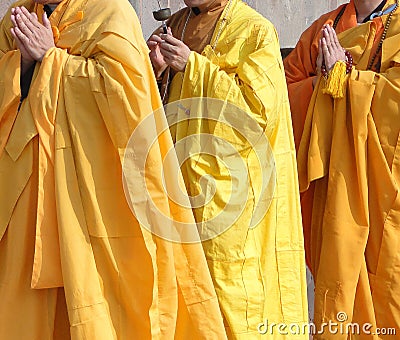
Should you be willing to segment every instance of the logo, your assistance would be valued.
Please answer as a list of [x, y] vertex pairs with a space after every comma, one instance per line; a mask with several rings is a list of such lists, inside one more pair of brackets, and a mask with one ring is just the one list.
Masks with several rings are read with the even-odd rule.
[[276, 183], [276, 169], [272, 149], [264, 130], [252, 115], [232, 104], [220, 100], [208, 98], [190, 98], [169, 104], [146, 117], [133, 131], [124, 155], [123, 172], [125, 193], [131, 209], [142, 226], [157, 236], [175, 242], [192, 243], [214, 239], [239, 221], [245, 209], [251, 209], [251, 218], [247, 223], [249, 228], [255, 228], [261, 222], [268, 210], [273, 197]]

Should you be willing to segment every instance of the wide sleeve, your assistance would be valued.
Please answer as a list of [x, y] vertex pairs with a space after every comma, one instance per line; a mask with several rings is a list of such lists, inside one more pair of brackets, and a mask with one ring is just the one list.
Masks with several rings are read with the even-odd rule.
[[[275, 29], [270, 25], [265, 24], [252, 29], [243, 45], [234, 45], [233, 49], [243, 49], [243, 53], [240, 57], [235, 71], [220, 66], [221, 62], [211, 47], [207, 46], [202, 55], [195, 52], [191, 52], [184, 74], [184, 81], [183, 98], [196, 97], [205, 97], [219, 99], [233, 103], [253, 115], [262, 128], [267, 127], [273, 129], [278, 118], [277, 102], [281, 97], [279, 93], [283, 81], [283, 68], [279, 51], [279, 44]], [[238, 51], [232, 50], [228, 53], [234, 54]]]
[[302, 34], [294, 50], [285, 58], [284, 63], [286, 77], [291, 108], [294, 136], [297, 150], [301, 138], [308, 107], [313, 91], [313, 80], [316, 75], [316, 61], [318, 54], [318, 49], [317, 38], [320, 26], [319, 22], [316, 22]]
[[4, 147], [16, 116], [17, 109], [20, 96], [20, 62], [21, 58], [20, 53], [13, 45], [13, 41], [10, 30], [12, 26], [10, 18], [10, 12], [9, 10], [0, 23], [0, 137], [0, 156]]
[[147, 49], [134, 46], [132, 43], [113, 34], [106, 34], [97, 46], [99, 52], [91, 61], [83, 58], [69, 58], [66, 72], [78, 78], [80, 72], [87, 77], [90, 87], [115, 147], [120, 151], [124, 149], [135, 127], [147, 116], [162, 106], [158, 93], [156, 83], [150, 63], [148, 62]]

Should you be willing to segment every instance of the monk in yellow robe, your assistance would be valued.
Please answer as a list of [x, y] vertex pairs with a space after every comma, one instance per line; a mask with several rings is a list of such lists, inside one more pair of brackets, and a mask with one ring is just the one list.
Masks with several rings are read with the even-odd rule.
[[[400, 328], [400, 256], [399, 239], [400, 193], [399, 152], [400, 120], [398, 119], [400, 98], [400, 12], [397, 0], [378, 1], [365, 1], [353, 0], [318, 19], [302, 35], [295, 49], [285, 60], [286, 74], [298, 147], [298, 159], [300, 190], [304, 193], [302, 203], [307, 255], [315, 280], [315, 322], [320, 329], [322, 324], [335, 323], [341, 325], [343, 331], [333, 332], [326, 331], [316, 335], [316, 339], [397, 339]], [[359, 325], [359, 332], [348, 326], [353, 323]]]
[[[193, 199], [195, 217], [203, 238], [203, 246], [217, 293], [229, 339], [308, 339], [307, 331], [293, 331], [297, 327], [302, 329], [307, 320], [305, 266], [295, 153], [286, 86], [276, 31], [270, 22], [240, 0], [186, 0], [186, 7], [172, 16], [167, 23], [171, 32], [167, 34], [154, 34], [148, 41], [154, 71], [161, 84], [161, 94], [167, 98], [166, 112], [172, 135], [178, 153], [187, 190]], [[283, 323], [281, 331], [269, 325]], [[290, 332], [288, 328], [290, 324], [295, 325]], [[196, 201], [203, 194], [203, 201]]]
[[[164, 115], [152, 115], [162, 105], [138, 19], [127, 0], [72, 0], [54, 1], [24, 0], [16, 3], [5, 16], [0, 25], [0, 324], [0, 338], [9, 340], [32, 339], [176, 339], [182, 319], [190, 321], [193, 339], [222, 339], [226, 337], [216, 295], [200, 243], [188, 245], [162, 240], [143, 227], [130, 209], [131, 201], [140, 201], [148, 213], [150, 226], [157, 226], [158, 218], [148, 210], [149, 204], [138, 183], [126, 175], [123, 183], [123, 163], [129, 138], [139, 124], [147, 117], [151, 122], [142, 138], [134, 141], [139, 145], [156, 136], [154, 146], [148, 154], [147, 185], [166, 213], [192, 224], [197, 233], [191, 209], [175, 208], [162, 190], [162, 177], [155, 175], [162, 166], [166, 148], [173, 143], [169, 134], [159, 133], [167, 123]], [[177, 172], [180, 165], [169, 162]], [[135, 157], [127, 163], [136, 166]]]

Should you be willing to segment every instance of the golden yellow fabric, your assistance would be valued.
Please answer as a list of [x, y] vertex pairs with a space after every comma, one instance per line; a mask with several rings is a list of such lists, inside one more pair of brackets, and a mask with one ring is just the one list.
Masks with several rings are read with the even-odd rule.
[[[206, 134], [218, 137], [236, 146], [249, 173], [236, 174], [243, 183], [249, 175], [251, 185], [242, 193], [249, 197], [239, 218], [229, 229], [217, 237], [204, 242], [203, 246], [214, 282], [229, 338], [234, 339], [307, 339], [308, 335], [281, 334], [277, 331], [261, 335], [257, 330], [258, 325], [267, 320], [271, 323], [303, 324], [308, 320], [307, 311], [304, 252], [295, 154], [289, 106], [283, 68], [276, 31], [270, 22], [239, 0], [234, 0], [226, 8], [217, 24], [211, 44], [216, 43], [215, 52], [209, 44], [201, 54], [192, 51], [184, 73], [177, 73], [171, 84], [170, 103], [181, 100], [177, 112], [167, 112], [173, 138], [176, 143], [185, 142], [185, 137]], [[211, 192], [214, 186], [217, 192], [207, 205], [194, 210], [197, 222], [206, 228], [217, 230], [223, 228], [224, 223], [230, 223], [230, 215], [236, 213], [227, 209], [229, 196], [241, 188], [237, 183], [232, 187], [223, 162], [209, 155], [197, 153], [198, 144], [184, 143], [187, 160], [181, 165], [188, 192], [195, 197], [205, 188]], [[185, 115], [198, 109], [198, 97], [205, 98], [203, 104], [212, 103], [212, 99], [234, 104], [247, 113], [240, 125], [243, 131], [267, 136], [272, 149], [277, 175], [275, 191], [265, 193], [273, 198], [270, 207], [265, 203], [266, 214], [255, 228], [250, 228], [255, 208], [255, 198], [260, 192], [262, 176], [258, 167], [254, 149], [249, 149], [242, 136], [223, 124], [207, 121], [211, 116], [236, 118], [216, 103], [201, 117], [176, 124]], [[207, 147], [228, 160], [229, 156], [215, 138]], [[227, 217], [219, 224], [210, 224], [209, 220], [221, 211]], [[216, 180], [215, 187], [211, 180], [203, 175], [210, 175]], [[254, 123], [257, 130], [252, 131], [250, 121]], [[263, 155], [268, 155], [265, 148]]]
[[[352, 335], [350, 339], [397, 339], [398, 335], [377, 336], [375, 327], [400, 329], [399, 220], [400, 207], [399, 182], [399, 141], [400, 55], [400, 13], [398, 9], [394, 15], [382, 48], [382, 61], [379, 73], [366, 70], [375, 46], [376, 23], [372, 21], [346, 30], [338, 36], [343, 47], [350, 51], [354, 59], [355, 68], [347, 78], [344, 87], [344, 98], [334, 100], [328, 95], [323, 94], [322, 84], [318, 83], [311, 98], [298, 155], [299, 178], [301, 191], [307, 190], [311, 183], [315, 184], [311, 226], [311, 266], [315, 279], [315, 321], [318, 326], [329, 321], [338, 323], [337, 315], [341, 312], [346, 313], [349, 322], [372, 325], [371, 334], [363, 333]], [[316, 336], [317, 339], [348, 339], [346, 334], [332, 334], [325, 330], [325, 334]], [[380, 19], [386, 23], [387, 15]], [[387, 7], [395, 1], [388, 1]]]
[[[123, 190], [122, 164], [127, 142], [135, 127], [161, 105], [146, 46], [137, 17], [127, 1], [64, 0], [50, 16], [56, 44], [37, 65], [28, 97], [17, 112], [20, 93], [20, 55], [10, 35], [11, 22], [9, 11], [0, 25], [0, 288], [0, 339], [179, 339], [179, 328], [190, 327], [193, 339], [225, 339], [225, 333], [214, 288], [200, 244], [184, 245], [161, 240], [140, 226], [129, 207]], [[161, 136], [149, 155], [149, 172], [161, 168], [166, 149], [173, 145], [171, 137], [158, 131], [167, 124], [162, 115], [157, 115], [147, 137]], [[149, 177], [153, 192], [169, 211], [170, 203], [164, 192], [159, 192], [161, 177]], [[16, 3], [40, 14], [43, 7], [27, 0]], [[174, 206], [173, 214], [191, 223], [193, 215]], [[159, 221], [151, 215], [150, 220], [155, 224]], [[138, 187], [137, 196], [143, 194]]]

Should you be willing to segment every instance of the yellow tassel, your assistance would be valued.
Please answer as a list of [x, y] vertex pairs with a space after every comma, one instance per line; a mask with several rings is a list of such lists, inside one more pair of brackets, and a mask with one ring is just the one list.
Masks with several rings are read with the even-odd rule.
[[337, 61], [334, 66], [328, 75], [327, 79], [325, 79], [325, 85], [324, 83], [323, 93], [331, 95], [335, 99], [344, 97], [344, 90], [346, 79], [346, 63], [343, 61]]

